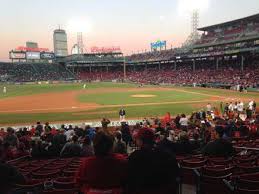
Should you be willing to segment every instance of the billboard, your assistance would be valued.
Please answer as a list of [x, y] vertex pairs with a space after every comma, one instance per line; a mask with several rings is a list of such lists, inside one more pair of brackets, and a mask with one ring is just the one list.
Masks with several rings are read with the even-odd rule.
[[55, 57], [54, 53], [40, 53], [40, 58], [42, 59], [46, 59], [50, 60], [55, 58]]
[[24, 51], [27, 52], [25, 51], [30, 52], [47, 52], [50, 50], [47, 48], [32, 48], [21, 46], [18, 47], [14, 50], [19, 51]]
[[24, 52], [20, 52], [13, 51], [9, 52], [9, 58], [12, 59], [26, 59], [26, 53]]
[[166, 41], [163, 41], [159, 40], [153, 43], [151, 43], [151, 50], [156, 50], [160, 49], [160, 50], [164, 48], [165, 50], [166, 48]]
[[121, 51], [120, 47], [98, 47], [94, 46], [96, 47], [92, 47], [91, 50], [92, 53], [106, 53], [117, 52], [121, 52]]
[[26, 59], [32, 60], [36, 60], [40, 59], [40, 52], [26, 52]]

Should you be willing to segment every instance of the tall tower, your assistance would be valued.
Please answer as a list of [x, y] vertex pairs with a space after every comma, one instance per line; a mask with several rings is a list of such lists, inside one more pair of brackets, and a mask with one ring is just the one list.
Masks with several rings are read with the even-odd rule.
[[78, 54], [83, 54], [84, 52], [83, 36], [83, 33], [82, 32], [78, 32], [77, 35], [77, 42], [78, 50]]
[[193, 10], [192, 16], [191, 19], [191, 33], [188, 37], [184, 44], [182, 45], [185, 47], [190, 47], [200, 38], [200, 34], [198, 33], [199, 19], [199, 11], [197, 10]]
[[57, 57], [63, 57], [68, 55], [67, 40], [67, 35], [65, 31], [66, 30], [58, 29], [56, 31], [55, 29], [53, 36], [54, 52]]

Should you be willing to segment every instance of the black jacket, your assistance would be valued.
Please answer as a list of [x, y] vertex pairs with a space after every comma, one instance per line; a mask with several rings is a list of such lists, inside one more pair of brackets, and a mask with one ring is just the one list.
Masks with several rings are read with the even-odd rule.
[[121, 116], [125, 116], [126, 115], [126, 111], [123, 109], [122, 108], [119, 112], [120, 117]]

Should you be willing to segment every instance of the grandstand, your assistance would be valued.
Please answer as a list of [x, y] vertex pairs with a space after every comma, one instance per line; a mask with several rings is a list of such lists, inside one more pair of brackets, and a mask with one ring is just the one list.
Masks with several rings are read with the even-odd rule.
[[[128, 81], [155, 84], [160, 84], [193, 85], [194, 82], [199, 85], [229, 88], [236, 85], [241, 85], [254, 88], [258, 87], [259, 78], [258, 65], [259, 38], [258, 23], [259, 14], [211, 26], [200, 28], [203, 33], [200, 39], [189, 49], [185, 49], [181, 48], [135, 54], [126, 57], [125, 66], [126, 64], [126, 73]], [[76, 73], [79, 79], [111, 81], [112, 80], [123, 80], [125, 75], [123, 71], [124, 61], [121, 53], [111, 55], [107, 54], [95, 54], [73, 55], [63, 59], [63, 61], [70, 70]]]

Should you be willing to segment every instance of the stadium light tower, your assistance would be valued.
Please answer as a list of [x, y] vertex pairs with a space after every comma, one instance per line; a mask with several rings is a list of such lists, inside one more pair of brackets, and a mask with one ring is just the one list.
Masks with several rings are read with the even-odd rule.
[[191, 21], [191, 29], [192, 29], [191, 33], [188, 37], [184, 44], [182, 45], [185, 47], [190, 47], [200, 38], [200, 34], [198, 33], [199, 19], [199, 13], [198, 9], [194, 9], [192, 14]]
[[84, 48], [83, 37], [83, 33], [81, 32], [77, 32], [77, 44], [78, 48], [77, 46], [78, 50], [78, 54], [83, 54], [84, 52]]

